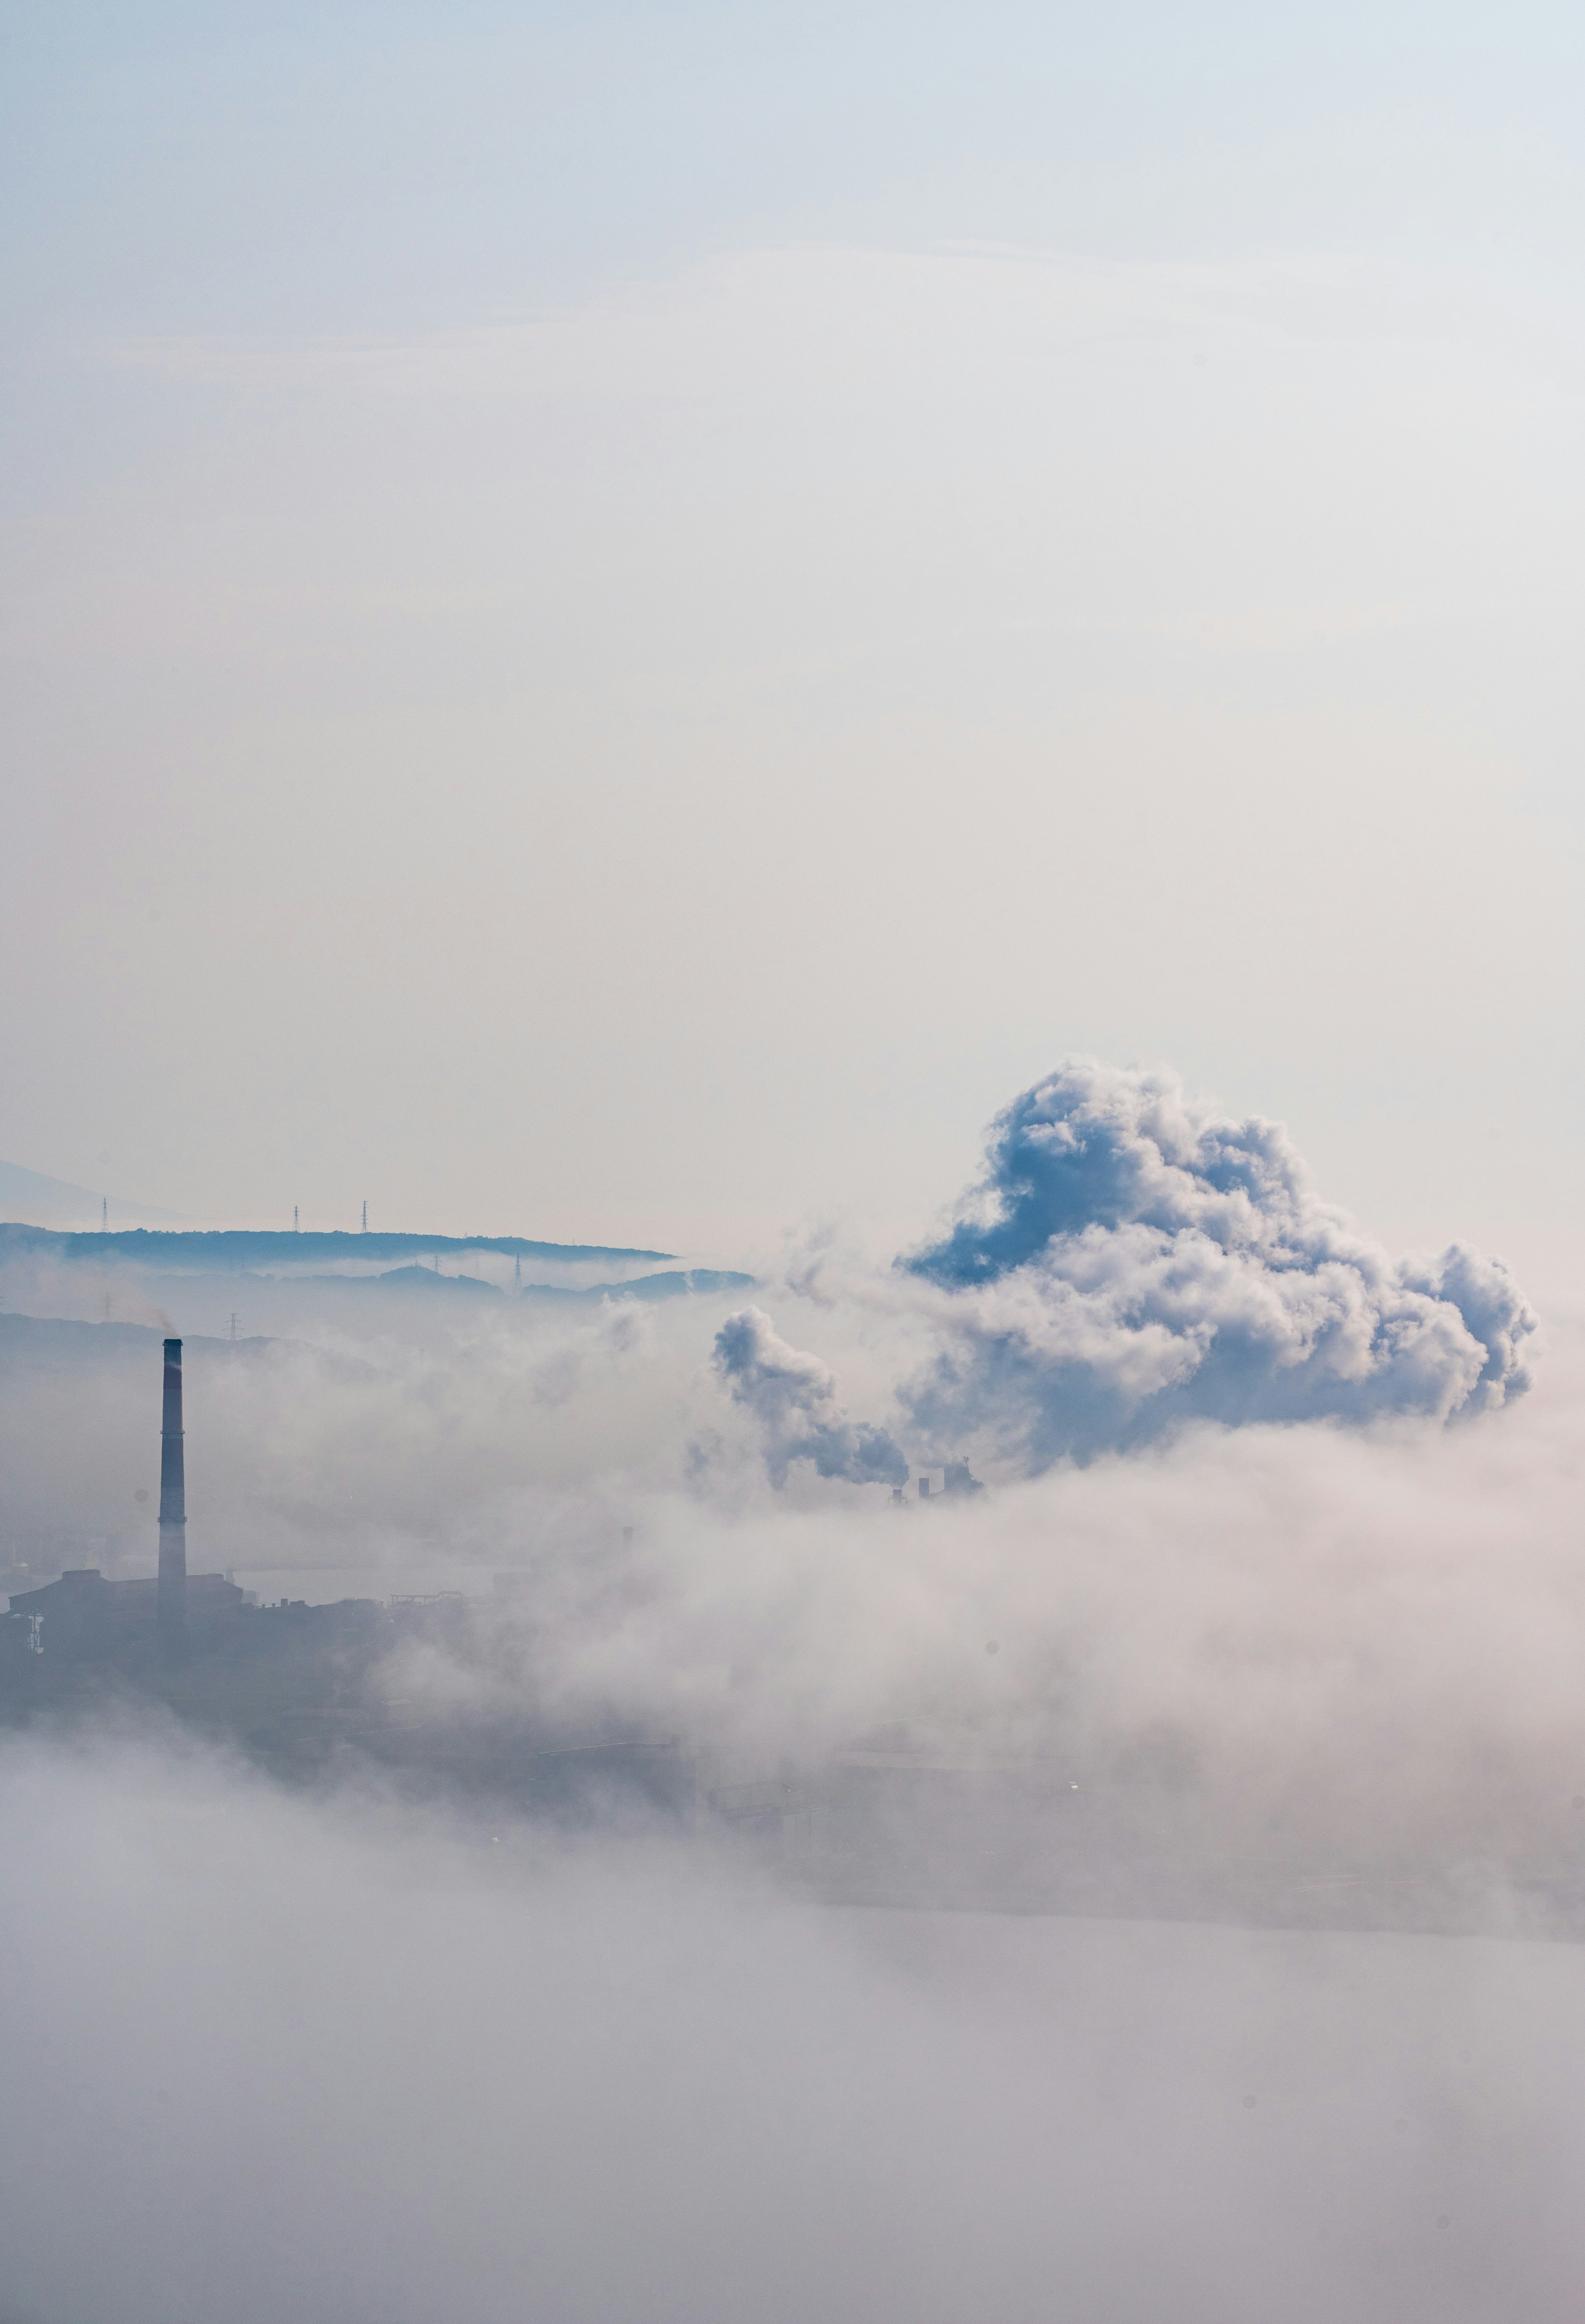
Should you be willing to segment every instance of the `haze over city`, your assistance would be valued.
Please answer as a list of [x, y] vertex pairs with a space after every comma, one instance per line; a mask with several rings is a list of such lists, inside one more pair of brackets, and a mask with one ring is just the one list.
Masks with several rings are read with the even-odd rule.
[[1, 2324], [644, 2324], [805, 2318], [1017, 2324], [1478, 2324], [1578, 2314], [1585, 1937], [1585, 1333], [1577, 752], [1581, 31], [1554, 9], [546, 5], [67, 4], [4, 20], [6, 775], [0, 1042]]

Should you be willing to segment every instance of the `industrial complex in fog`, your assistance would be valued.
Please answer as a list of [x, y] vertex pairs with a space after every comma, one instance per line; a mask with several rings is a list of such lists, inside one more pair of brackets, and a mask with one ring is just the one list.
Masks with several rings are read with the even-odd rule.
[[[210, 1732], [223, 1732], [278, 1773], [307, 1776], [360, 1759], [409, 1783], [526, 1812], [583, 1815], [612, 1812], [701, 1815], [810, 1855], [821, 1831], [867, 1830], [875, 1779], [895, 1790], [898, 1771], [928, 1775], [888, 1737], [812, 1780], [727, 1766], [679, 1736], [646, 1733], [613, 1711], [594, 1734], [544, 1715], [531, 1674], [539, 1619], [532, 1574], [503, 1572], [484, 1600], [451, 1591], [314, 1604], [291, 1599], [264, 1605], [223, 1572], [188, 1572], [182, 1342], [163, 1341], [158, 1571], [154, 1577], [117, 1578], [81, 1566], [12, 1596], [0, 1622], [0, 1719], [14, 1724], [151, 1702]], [[480, 1707], [431, 1713], [392, 1693], [385, 1679], [404, 1647], [437, 1650], [484, 1682]], [[615, 1619], [625, 1594], [631, 1534], [604, 1553], [603, 1575]], [[952, 1499], [981, 1489], [962, 1462], [942, 1472], [942, 1494]], [[861, 1839], [846, 1855], [872, 1854], [872, 1840]], [[931, 1478], [919, 1476], [918, 1499], [930, 1504]], [[1071, 1818], [1072, 1784], [1063, 1783], [1061, 1802]]]
[[170, 1337], [163, 1343], [158, 1569], [152, 1578], [112, 1579], [95, 1568], [69, 1568], [51, 1582], [14, 1595], [0, 1623], [0, 1702], [12, 1719], [48, 1710], [82, 1709], [131, 1690], [152, 1694], [176, 1711], [228, 1726], [262, 1750], [292, 1753], [305, 1719], [323, 1743], [355, 1733], [367, 1742], [371, 1706], [364, 1702], [362, 1683], [382, 1653], [401, 1637], [456, 1627], [466, 1602], [457, 1592], [391, 1600], [350, 1600], [325, 1605], [289, 1600], [264, 1607], [225, 1573], [188, 1571], [182, 1342]]
[[[655, 1819], [751, 1841], [812, 1895], [839, 1900], [1217, 1919], [1279, 1925], [1462, 1929], [1484, 1926], [1489, 1887], [1472, 1888], [1455, 1864], [1383, 1858], [1362, 1833], [1356, 1857], [1341, 1863], [1297, 1864], [1279, 1831], [1230, 1843], [1224, 1809], [1182, 1771], [945, 1752], [901, 1724], [874, 1729], [813, 1763], [758, 1764], [627, 1713], [619, 1699], [576, 1718], [556, 1708], [557, 1567], [502, 1572], [485, 1597], [456, 1592], [263, 1605], [222, 1571], [188, 1572], [182, 1342], [163, 1342], [158, 1573], [127, 1580], [79, 1565], [13, 1595], [0, 1622], [0, 1720], [14, 1727], [156, 1711], [232, 1743], [275, 1774], [302, 1782], [377, 1774], [381, 1784], [447, 1801], [462, 1818]], [[1573, 1855], [1507, 1864], [1503, 1909], [1537, 1935], [1585, 1933], [1585, 1879]], [[575, 1554], [585, 1600], [615, 1630], [642, 1604], [649, 1587], [629, 1531]], [[903, 1506], [963, 1502], [981, 1489], [960, 1462]]]

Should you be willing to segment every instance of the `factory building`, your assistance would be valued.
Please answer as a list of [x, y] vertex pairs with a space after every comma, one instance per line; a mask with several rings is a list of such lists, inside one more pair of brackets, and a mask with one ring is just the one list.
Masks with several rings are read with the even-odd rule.
[[[41, 1622], [38, 1652], [79, 1661], [117, 1658], [124, 1655], [138, 1658], [157, 1646], [164, 1657], [170, 1631], [168, 1577], [113, 1581], [92, 1568], [67, 1571], [54, 1582], [10, 1598], [10, 1616]], [[243, 1609], [248, 1593], [218, 1573], [180, 1575], [182, 1641], [203, 1645], [217, 1642]]]
[[422, 1625], [412, 1609], [386, 1618], [373, 1601], [350, 1600], [322, 1607], [298, 1602], [266, 1608], [224, 1573], [187, 1572], [182, 1342], [171, 1337], [164, 1342], [158, 1575], [115, 1581], [92, 1565], [69, 1568], [53, 1582], [10, 1595], [8, 1614], [0, 1616], [0, 1696], [20, 1707], [51, 1696], [61, 1683], [70, 1689], [97, 1673], [151, 1680], [158, 1671], [174, 1675], [194, 1662], [344, 1658], [349, 1650], [371, 1655], [391, 1629], [402, 1634]]

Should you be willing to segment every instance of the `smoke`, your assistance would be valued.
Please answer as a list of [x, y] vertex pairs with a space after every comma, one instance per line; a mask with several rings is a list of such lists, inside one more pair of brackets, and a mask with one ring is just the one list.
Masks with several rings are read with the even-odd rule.
[[1060, 1458], [1143, 1444], [1187, 1422], [1365, 1421], [1413, 1414], [1438, 1420], [1498, 1408], [1530, 1384], [1520, 1351], [1536, 1320], [1499, 1263], [1456, 1244], [1428, 1266], [1396, 1262], [1317, 1195], [1284, 1128], [1256, 1117], [1235, 1122], [1186, 1094], [1177, 1076], [1075, 1059], [1012, 1101], [991, 1127], [985, 1170], [946, 1235], [904, 1262], [912, 1277], [945, 1292], [932, 1312], [944, 1344], [901, 1393], [913, 1424], [938, 1442], [982, 1433], [1004, 1455], [1037, 1472]]
[[817, 1357], [795, 1349], [777, 1334], [768, 1316], [755, 1305], [731, 1315], [715, 1336], [713, 1367], [737, 1403], [753, 1416], [762, 1431], [768, 1471], [776, 1486], [784, 1484], [793, 1462], [810, 1461], [819, 1477], [852, 1482], [902, 1484], [909, 1474], [906, 1460], [884, 1428], [848, 1420], [837, 1400], [834, 1375]]

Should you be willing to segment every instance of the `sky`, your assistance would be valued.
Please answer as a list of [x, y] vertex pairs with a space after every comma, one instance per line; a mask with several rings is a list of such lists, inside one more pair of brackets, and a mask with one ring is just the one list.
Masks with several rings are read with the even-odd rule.
[[24, 1167], [214, 1222], [405, 1227], [641, 1243], [731, 1264], [822, 1218], [881, 1252], [917, 1241], [972, 1173], [984, 1123], [1066, 1054], [1175, 1068], [1231, 1109], [1284, 1119], [1322, 1188], [1396, 1250], [1460, 1236], [1511, 1253], [1533, 1286], [1585, 1271], [1578, 1231], [1580, 809], [1574, 773], [1581, 524], [1580, 29], [1561, 8], [1329, 7], [89, 6], [3, 18], [5, 821], [0, 863], [0, 1155]]

